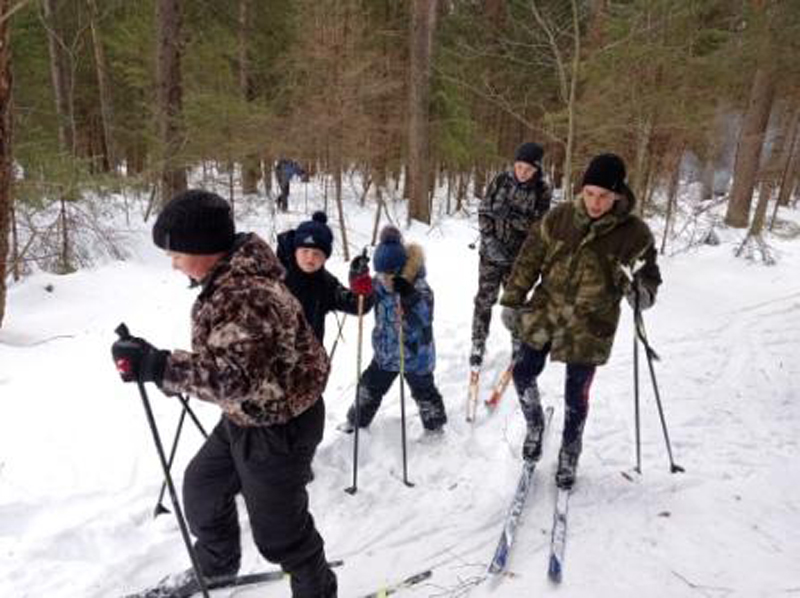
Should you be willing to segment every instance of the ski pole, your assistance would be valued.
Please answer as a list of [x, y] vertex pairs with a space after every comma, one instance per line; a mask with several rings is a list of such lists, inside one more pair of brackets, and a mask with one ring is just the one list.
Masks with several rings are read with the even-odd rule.
[[[144, 384], [137, 372], [137, 385], [148, 423], [152, 433], [154, 442], [169, 491], [175, 514], [194, 572], [198, 584], [204, 598], [210, 598], [198, 559], [190, 538], [187, 524], [180, 505], [175, 488], [168, 466], [162, 443]], [[123, 340], [131, 338], [127, 326], [123, 323], [118, 326], [115, 331], [119, 338]], [[129, 370], [129, 363], [122, 366]]]
[[340, 319], [338, 315], [334, 312], [338, 322], [338, 326], [337, 335], [332, 346], [329, 357], [329, 361], [332, 362], [339, 340], [343, 338], [342, 332], [344, 323], [346, 319], [346, 314]]
[[[182, 409], [179, 419], [174, 437], [173, 442], [168, 460], [167, 466], [170, 471], [177, 451], [178, 442], [186, 415], [186, 411]], [[162, 481], [162, 482], [156, 505], [154, 509], [153, 518], [157, 517], [162, 514], [171, 512], [162, 503], [166, 489], [166, 479]]]
[[361, 377], [363, 328], [364, 296], [360, 294], [358, 296], [358, 324], [357, 347], [357, 375], [355, 405], [355, 422], [354, 431], [353, 460], [353, 472], [352, 485], [344, 490], [351, 495], [357, 493], [358, 456], [359, 444], [359, 432], [361, 420], [360, 415], [360, 399]]
[[636, 290], [635, 310], [636, 330], [645, 347], [645, 352], [647, 359], [654, 393], [666, 446], [670, 463], [670, 469], [671, 473], [685, 472], [685, 469], [674, 462], [671, 447], [668, 431], [653, 364], [653, 361], [658, 359], [658, 356], [648, 343], [642, 315], [638, 305], [638, 290]]
[[405, 403], [405, 394], [404, 390], [405, 374], [405, 356], [403, 326], [403, 314], [402, 305], [399, 295], [397, 302], [399, 349], [400, 389], [401, 423], [402, 458], [403, 462], [403, 481], [406, 486], [411, 487], [415, 485], [408, 480], [407, 471], [407, 453], [406, 430]]
[[[208, 435], [197, 417], [193, 411], [189, 406], [188, 401], [182, 394], [177, 395], [183, 406], [176, 430], [168, 462], [169, 471], [171, 471], [179, 440], [186, 414], [189, 414], [204, 438], [207, 439]], [[166, 489], [166, 479], [162, 483], [154, 512], [154, 518], [164, 513], [168, 513], [169, 509], [163, 505], [163, 500]]]
[[[634, 386], [634, 405], [635, 427], [635, 436], [636, 464], [635, 471], [640, 474], [642, 473], [641, 464], [640, 407], [639, 380], [639, 350], [638, 335], [634, 329], [633, 342]], [[638, 292], [635, 295], [635, 310], [638, 310]]]

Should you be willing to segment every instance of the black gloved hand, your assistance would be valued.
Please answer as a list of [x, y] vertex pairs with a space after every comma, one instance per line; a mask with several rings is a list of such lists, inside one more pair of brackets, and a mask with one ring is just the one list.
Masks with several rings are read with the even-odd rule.
[[367, 274], [369, 274], [369, 264], [370, 260], [365, 249], [364, 252], [354, 257], [350, 263], [349, 276], [350, 279]]
[[363, 253], [357, 256], [351, 261], [349, 273], [349, 278], [350, 288], [355, 294], [367, 296], [371, 294], [373, 290], [369, 267], [369, 259], [365, 249]]
[[127, 337], [115, 341], [111, 346], [112, 357], [123, 382], [153, 382], [161, 386], [167, 359], [169, 355], [169, 351], [158, 350], [144, 339], [136, 337]]
[[415, 290], [414, 285], [401, 275], [395, 275], [392, 279], [393, 288], [400, 296], [404, 300], [410, 298], [414, 294]]
[[638, 297], [638, 306], [639, 310], [645, 310], [651, 308], [655, 301], [655, 296], [644, 283], [640, 273], [636, 273], [625, 292], [626, 299], [632, 308], [636, 310]]

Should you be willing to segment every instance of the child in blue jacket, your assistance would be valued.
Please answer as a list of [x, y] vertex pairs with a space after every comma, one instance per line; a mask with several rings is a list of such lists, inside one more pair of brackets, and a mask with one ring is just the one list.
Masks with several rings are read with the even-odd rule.
[[[412, 243], [405, 246], [400, 232], [395, 226], [385, 226], [381, 232], [379, 244], [374, 252], [373, 265], [377, 274], [374, 283], [375, 327], [372, 334], [373, 359], [362, 375], [359, 385], [359, 427], [367, 427], [373, 420], [384, 396], [401, 370], [400, 323], [402, 319], [403, 343], [403, 375], [418, 406], [421, 419], [426, 432], [439, 432], [447, 420], [442, 398], [434, 382], [435, 350], [432, 326], [433, 322], [434, 294], [425, 279], [424, 253], [419, 245]], [[348, 411], [348, 429], [355, 427], [356, 411], [354, 404]]]

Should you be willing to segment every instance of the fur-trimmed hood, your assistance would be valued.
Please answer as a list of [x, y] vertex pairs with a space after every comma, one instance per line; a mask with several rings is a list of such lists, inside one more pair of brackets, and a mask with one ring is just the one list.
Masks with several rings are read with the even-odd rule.
[[403, 278], [413, 283], [417, 278], [426, 276], [425, 259], [424, 249], [418, 243], [409, 243], [405, 245], [407, 260], [400, 273]]

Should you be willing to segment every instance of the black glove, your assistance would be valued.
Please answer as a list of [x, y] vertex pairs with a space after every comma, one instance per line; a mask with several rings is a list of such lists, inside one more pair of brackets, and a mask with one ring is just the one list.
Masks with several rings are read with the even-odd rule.
[[137, 337], [127, 337], [113, 342], [111, 350], [113, 359], [123, 381], [128, 382], [140, 381], [145, 382], [154, 382], [160, 387], [163, 381], [163, 377], [167, 359], [170, 351], [158, 350], [145, 340]]
[[641, 274], [636, 272], [632, 281], [625, 292], [626, 299], [632, 308], [636, 310], [638, 298], [638, 306], [639, 310], [645, 310], [651, 308], [655, 301], [655, 296], [644, 283]]
[[370, 260], [365, 249], [364, 252], [356, 256], [350, 263], [349, 278], [351, 279], [355, 277], [363, 276], [365, 274], [369, 274], [369, 264]]
[[410, 298], [415, 291], [414, 286], [407, 279], [400, 275], [395, 275], [392, 279], [393, 288], [400, 296], [402, 300]]

